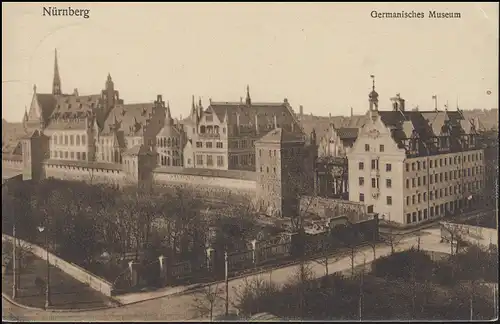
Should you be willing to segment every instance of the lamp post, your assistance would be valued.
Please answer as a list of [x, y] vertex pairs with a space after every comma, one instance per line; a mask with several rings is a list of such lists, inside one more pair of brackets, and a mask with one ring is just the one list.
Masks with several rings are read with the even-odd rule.
[[228, 276], [228, 255], [227, 250], [224, 254], [225, 260], [225, 315], [227, 316], [229, 313], [229, 298], [228, 291], [229, 293]]
[[47, 227], [41, 226], [38, 227], [39, 232], [44, 232], [45, 230], [45, 238], [46, 258], [46, 263], [47, 267], [46, 274], [46, 283], [45, 296], [46, 294], [45, 307], [46, 309], [50, 307], [51, 306], [50, 295], [50, 268], [49, 257], [49, 253], [48, 248], [49, 250], [48, 241], [48, 234], [46, 228]]
[[13, 265], [12, 263], [13, 271], [13, 285], [12, 289], [13, 289], [12, 293], [12, 297], [14, 300], [17, 296], [17, 255], [16, 250], [17, 246], [16, 231], [16, 227], [15, 220], [14, 218], [13, 231]]

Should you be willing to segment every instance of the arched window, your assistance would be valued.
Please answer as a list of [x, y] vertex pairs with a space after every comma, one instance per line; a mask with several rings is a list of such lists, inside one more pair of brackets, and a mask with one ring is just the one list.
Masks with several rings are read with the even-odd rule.
[[81, 138], [81, 143], [82, 145], [86, 145], [86, 135], [82, 135]]
[[200, 133], [204, 134], [206, 131], [206, 130], [205, 126], [201, 125], [203, 126], [200, 126]]
[[216, 125], [214, 128], [216, 134], [219, 134], [219, 126]]
[[171, 139], [170, 136], [167, 140], [167, 147], [171, 147]]
[[76, 138], [76, 145], [80, 145], [80, 137], [77, 133]]
[[207, 133], [212, 134], [213, 132], [213, 126], [207, 126]]
[[170, 166], [170, 157], [166, 157], [166, 162], [167, 166]]

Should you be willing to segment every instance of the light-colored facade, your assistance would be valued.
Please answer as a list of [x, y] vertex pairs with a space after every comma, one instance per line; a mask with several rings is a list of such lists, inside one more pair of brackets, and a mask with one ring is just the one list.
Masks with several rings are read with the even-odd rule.
[[484, 186], [484, 161], [483, 150], [479, 148], [475, 140], [477, 133], [473, 124], [464, 119], [460, 111], [404, 111], [404, 101], [399, 95], [393, 99], [393, 111], [378, 111], [378, 95], [373, 88], [369, 101], [370, 105], [367, 122], [360, 130], [359, 135], [351, 151], [347, 153], [349, 169], [349, 200], [364, 203], [384, 220], [405, 225], [410, 225], [457, 212], [461, 209], [468, 208], [479, 200]]

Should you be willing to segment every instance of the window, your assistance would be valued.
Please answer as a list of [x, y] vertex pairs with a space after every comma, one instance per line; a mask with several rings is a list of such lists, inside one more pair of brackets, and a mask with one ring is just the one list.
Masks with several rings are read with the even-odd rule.
[[423, 194], [423, 200], [424, 202], [427, 201], [427, 194], [425, 191]]
[[361, 193], [360, 192], [359, 197], [360, 202], [364, 202], [364, 195], [365, 194]]
[[415, 163], [414, 161], [412, 164], [412, 171], [415, 171], [416, 168]]
[[412, 178], [412, 187], [413, 189], [416, 185], [416, 183], [415, 178]]
[[421, 221], [422, 219], [422, 211], [419, 210], [418, 213], [418, 221]]
[[68, 145], [68, 135], [65, 135], [64, 138], [64, 144], [67, 145]]
[[433, 160], [430, 160], [429, 163], [429, 168], [433, 168]]
[[429, 184], [433, 184], [434, 180], [433, 182], [434, 177], [431, 175], [430, 174], [429, 180]]
[[386, 199], [387, 197], [386, 202], [387, 200], [387, 205], [392, 205], [392, 196], [387, 196]]
[[445, 188], [445, 197], [448, 196], [448, 188]]
[[267, 173], [269, 173], [269, 167], [266, 167]]
[[362, 186], [364, 185], [364, 177], [359, 177], [359, 185]]
[[420, 161], [417, 161], [417, 171], [420, 171]]
[[439, 181], [442, 182], [443, 182], [443, 173], [440, 173], [439, 176]]
[[421, 186], [421, 179], [419, 176], [417, 179], [417, 185], [420, 186]]
[[70, 152], [70, 158], [73, 159], [74, 159], [74, 152]]
[[[206, 148], [212, 148], [212, 142], [206, 142]], [[208, 164], [208, 161], [207, 162]]]
[[409, 179], [406, 179], [406, 187], [408, 190], [409, 186]]
[[[76, 159], [79, 160], [80, 160], [80, 152], [77, 152], [76, 155]], [[77, 138], [79, 138], [78, 136]]]
[[54, 157], [56, 157], [57, 159], [59, 151], [55, 151], [54, 153]]
[[386, 179], [386, 187], [388, 188], [392, 188], [392, 183], [391, 179]]
[[417, 202], [420, 203], [421, 201], [421, 194], [419, 193], [417, 197]]
[[197, 155], [196, 158], [196, 164], [199, 165], [203, 165], [203, 155]]
[[78, 135], [76, 135], [76, 145], [80, 145], [80, 136]]
[[379, 150], [380, 152], [384, 152], [384, 145], [382, 144], [380, 144]]
[[368, 152], [369, 152], [370, 148], [369, 144], [365, 144], [365, 151]]
[[272, 151], [270, 150], [267, 152], [269, 153], [269, 157], [273, 156], [272, 155]]
[[422, 165], [422, 166], [425, 171], [426, 167], [426, 162], [424, 161], [423, 160]]
[[358, 166], [359, 164], [359, 170], [364, 170], [364, 163], [363, 162], [359, 162]]
[[411, 223], [411, 215], [412, 214], [408, 213], [406, 215], [406, 223], [409, 224]]
[[412, 215], [412, 221], [415, 222], [417, 221], [416, 216], [416, 212], [413, 212]]
[[432, 207], [431, 206], [429, 212], [430, 210], [430, 217], [433, 217], [434, 215], [434, 208]]
[[202, 148], [202, 142], [196, 142], [196, 147], [198, 148]]
[[439, 167], [442, 167], [443, 166], [443, 162], [442, 159], [439, 159]]
[[207, 155], [207, 166], [213, 166], [213, 159], [212, 155]]
[[371, 179], [372, 184], [372, 188], [376, 188], [376, 179], [374, 178]]
[[453, 158], [449, 157], [449, 165], [452, 165], [452, 159]]
[[216, 144], [216, 148], [223, 148], [223, 143], [221, 142], [217, 142]]
[[410, 196], [407, 196], [406, 199], [406, 205], [409, 206], [410, 204]]
[[426, 183], [426, 176], [423, 176], [422, 181], [423, 179], [423, 184], [425, 187]]
[[415, 204], [416, 202], [416, 196], [414, 195], [412, 195], [412, 204]]
[[[222, 167], [224, 166], [224, 157], [222, 156], [217, 156], [217, 166]], [[261, 170], [262, 172], [262, 167]]]
[[372, 170], [378, 169], [377, 166], [377, 161], [376, 159], [372, 159], [371, 162], [371, 166]]
[[440, 175], [436, 174], [434, 175], [435, 181], [433, 182], [438, 183], [438, 176]]
[[406, 163], [406, 172], [409, 172], [410, 168], [409, 167], [409, 163]]
[[448, 181], [448, 174], [446, 171], [444, 174], [445, 181]]
[[386, 164], [386, 172], [391, 172], [392, 168], [392, 165], [390, 164]]
[[429, 194], [429, 200], [431, 200], [432, 202], [433, 198], [433, 191], [430, 191]]
[[82, 158], [82, 160], [86, 161], [87, 160], [86, 156], [86, 152], [82, 152], [81, 156]]
[[447, 163], [447, 158], [444, 158], [444, 164], [446, 167]]
[[70, 145], [74, 145], [74, 135], [70, 135]]

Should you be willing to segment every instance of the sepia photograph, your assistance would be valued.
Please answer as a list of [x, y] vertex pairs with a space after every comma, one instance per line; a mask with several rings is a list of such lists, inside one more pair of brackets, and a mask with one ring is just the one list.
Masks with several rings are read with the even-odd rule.
[[499, 4], [491, 2], [436, 3], [396, 2], [280, 2], [129, 2], [2, 2], [2, 322], [56, 321], [75, 322], [365, 321], [494, 321], [498, 319], [498, 174]]

